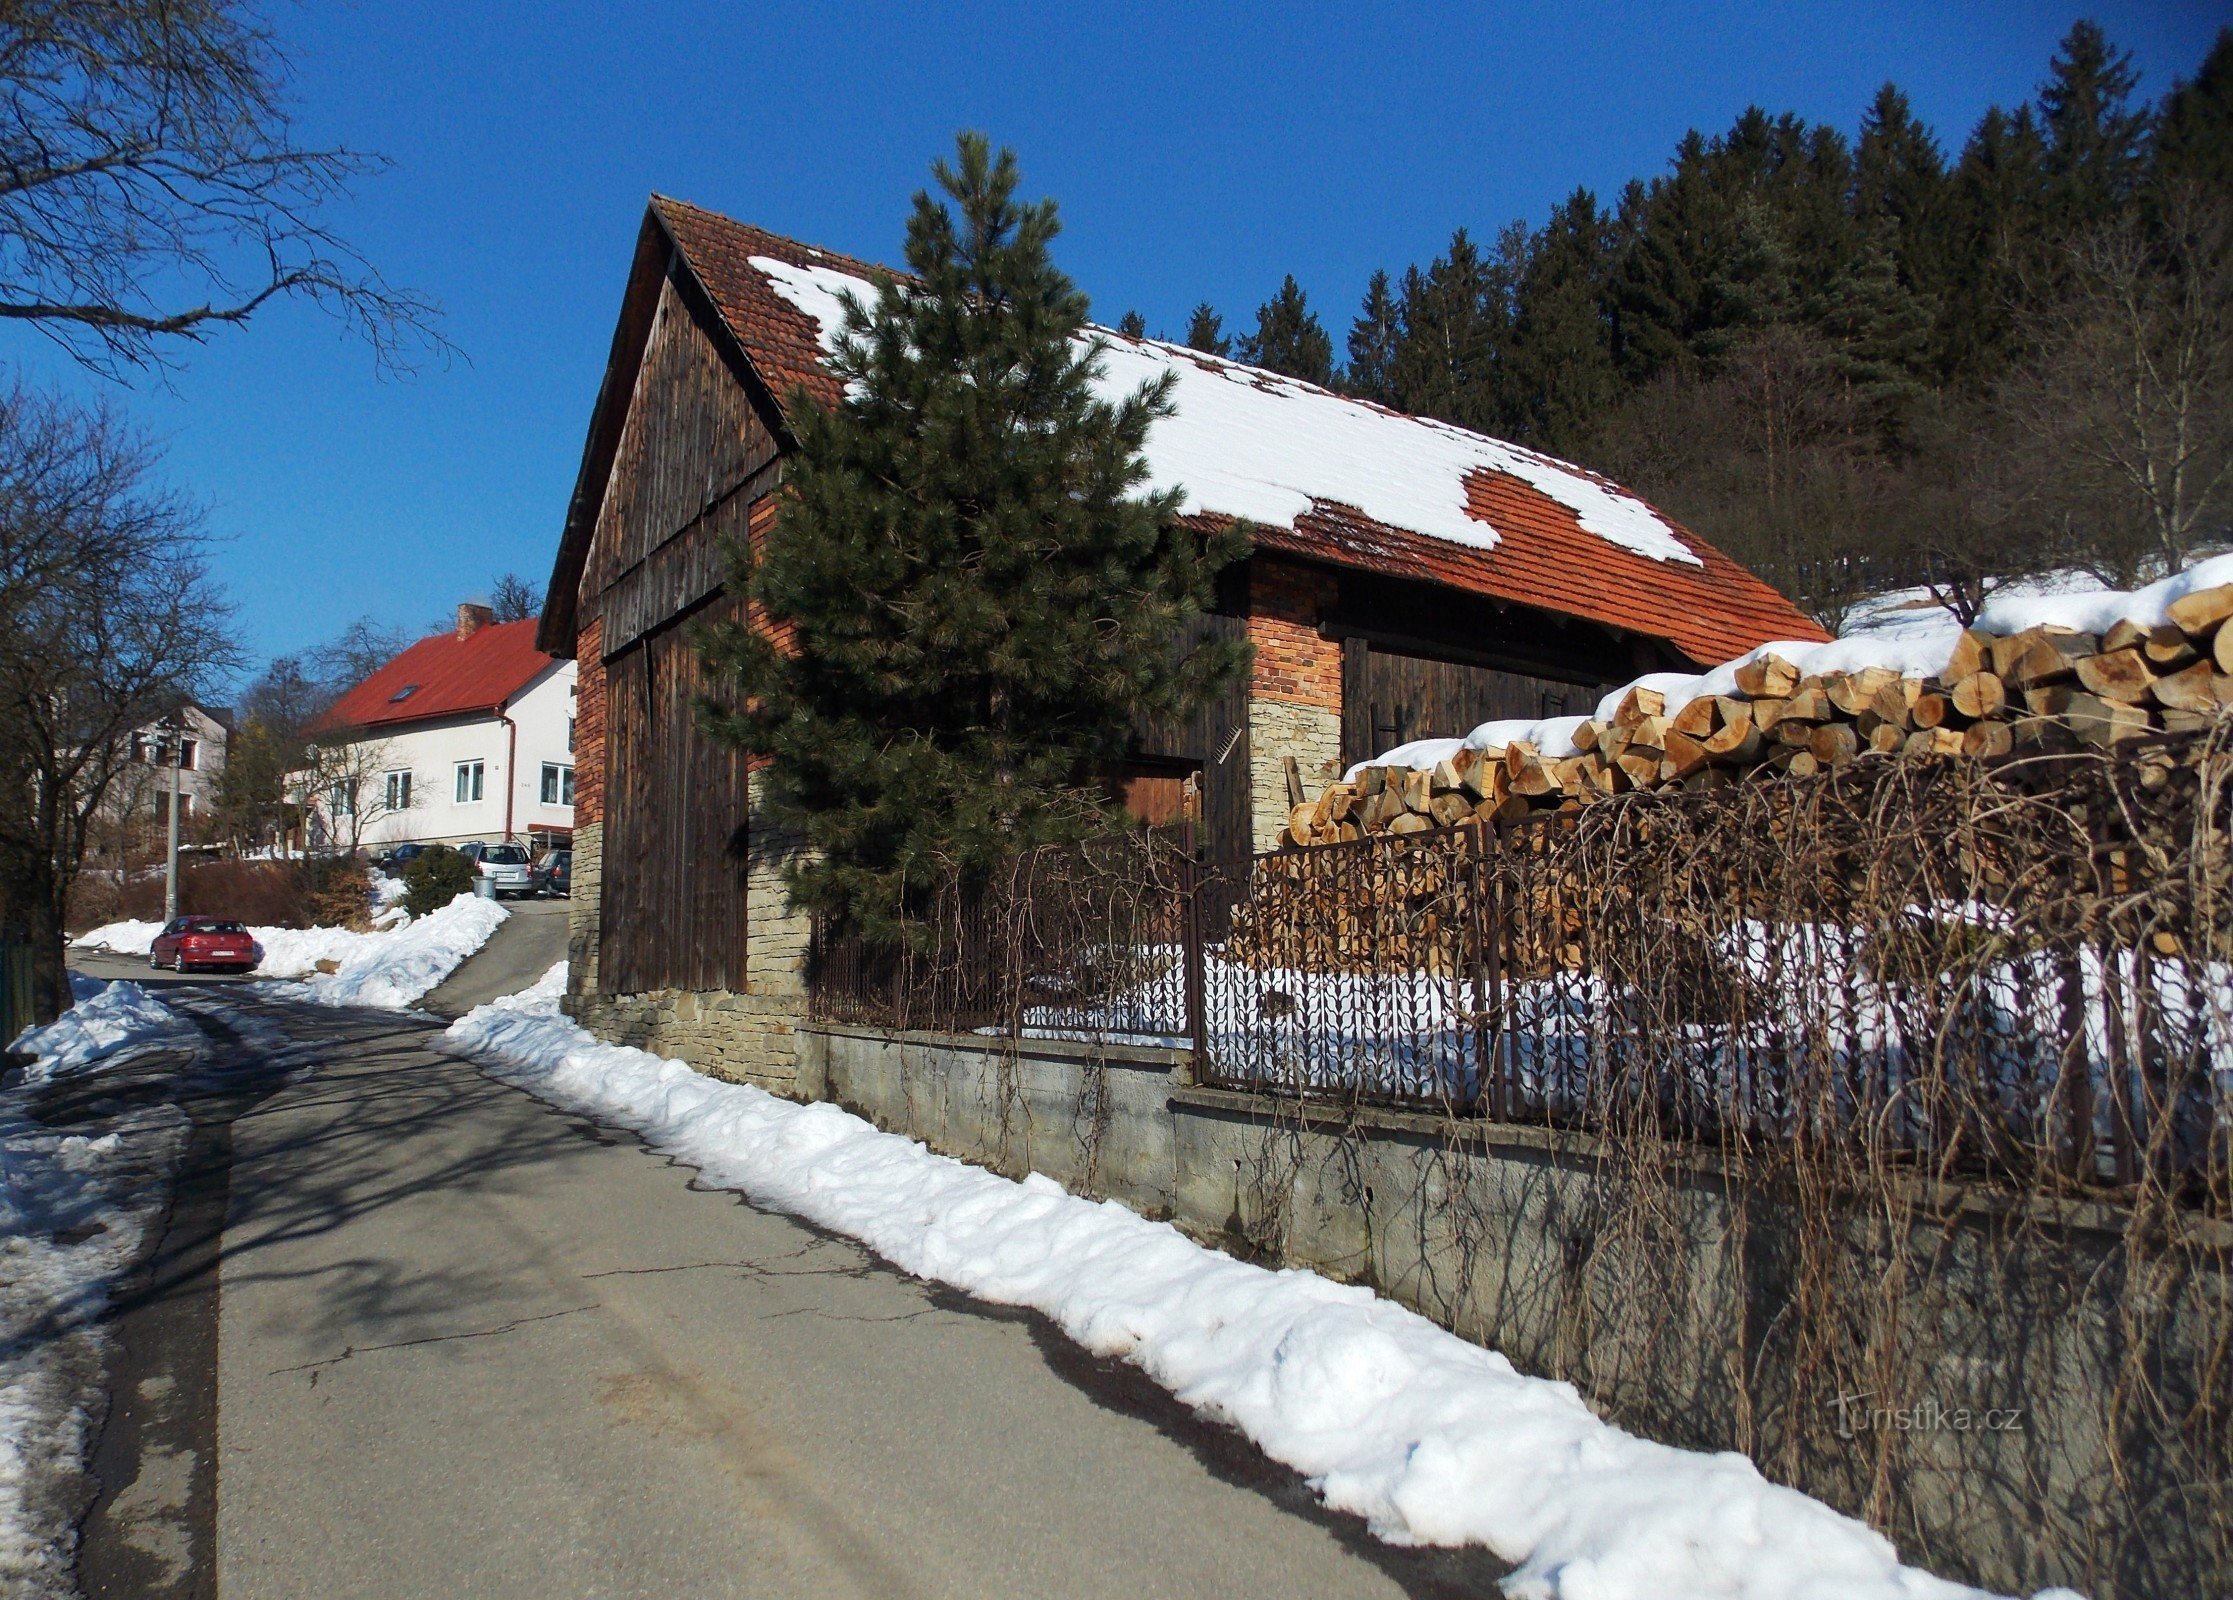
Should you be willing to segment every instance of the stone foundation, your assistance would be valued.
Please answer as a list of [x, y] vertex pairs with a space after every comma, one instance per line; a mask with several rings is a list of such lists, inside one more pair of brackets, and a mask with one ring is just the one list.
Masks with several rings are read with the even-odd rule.
[[1307, 794], [1314, 796], [1339, 773], [1341, 729], [1339, 709], [1256, 697], [1249, 702], [1248, 740], [1251, 794], [1251, 847], [1257, 854], [1275, 849], [1290, 809], [1283, 758], [1292, 755], [1298, 763]]
[[578, 830], [575, 839], [575, 889], [570, 915], [568, 1012], [600, 1039], [679, 1059], [708, 1074], [794, 1096], [799, 1093], [794, 1031], [805, 1015], [805, 968], [811, 941], [811, 918], [790, 909], [782, 871], [798, 849], [796, 838], [763, 822], [760, 811], [761, 776], [754, 774], [749, 789], [752, 818], [744, 913], [747, 925], [746, 981], [743, 990], [661, 991], [622, 995], [601, 993], [597, 955], [601, 933], [602, 825]]

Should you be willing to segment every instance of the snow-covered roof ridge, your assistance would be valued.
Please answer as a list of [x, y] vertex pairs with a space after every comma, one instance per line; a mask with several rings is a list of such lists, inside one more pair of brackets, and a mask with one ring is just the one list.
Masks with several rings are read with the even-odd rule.
[[[1287, 527], [1323, 504], [1345, 506], [1376, 522], [1481, 550], [1495, 548], [1500, 532], [1469, 506], [1468, 481], [1481, 472], [1516, 478], [1573, 513], [1582, 529], [1616, 547], [1656, 561], [1703, 566], [1672, 525], [1644, 502], [1577, 466], [1446, 422], [1413, 417], [1297, 379], [1177, 345], [1094, 328], [1105, 349], [1096, 388], [1113, 402], [1165, 373], [1172, 375], [1174, 414], [1153, 427], [1146, 446], [1152, 488], [1183, 490], [1186, 510]], [[824, 351], [834, 349], [843, 329], [843, 295], [873, 303], [873, 284], [852, 272], [755, 253], [747, 260], [779, 297], [815, 321]]]

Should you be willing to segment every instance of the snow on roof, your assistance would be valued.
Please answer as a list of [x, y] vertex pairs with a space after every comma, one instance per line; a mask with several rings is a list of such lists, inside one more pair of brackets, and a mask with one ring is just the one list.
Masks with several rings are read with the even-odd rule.
[[[1664, 519], [1640, 500], [1553, 458], [1441, 422], [1407, 416], [1305, 382], [1166, 343], [1094, 328], [1105, 347], [1096, 389], [1114, 403], [1166, 372], [1174, 375], [1174, 414], [1153, 426], [1145, 450], [1154, 489], [1184, 491], [1187, 512], [1227, 515], [1286, 528], [1322, 501], [1349, 506], [1378, 522], [1485, 551], [1500, 542], [1496, 528], [1468, 509], [1467, 477], [1485, 470], [1518, 478], [1574, 513], [1584, 531], [1651, 560], [1703, 565]], [[753, 254], [748, 260], [779, 296], [816, 321], [824, 350], [834, 350], [842, 331], [845, 295], [872, 306], [876, 295], [870, 281], [832, 268]]]

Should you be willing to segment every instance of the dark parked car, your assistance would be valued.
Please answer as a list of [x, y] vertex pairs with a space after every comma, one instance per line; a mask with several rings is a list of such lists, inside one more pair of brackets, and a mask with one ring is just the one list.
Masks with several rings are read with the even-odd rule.
[[571, 869], [571, 849], [557, 849], [547, 853], [541, 864], [541, 878], [542, 890], [546, 895], [570, 897]]
[[248, 928], [240, 922], [204, 916], [184, 916], [166, 925], [151, 943], [150, 967], [169, 966], [182, 973], [192, 968], [245, 972], [254, 967], [260, 955]]
[[399, 845], [377, 856], [375, 862], [382, 872], [397, 877], [411, 861], [431, 848], [427, 844], [413, 842]]

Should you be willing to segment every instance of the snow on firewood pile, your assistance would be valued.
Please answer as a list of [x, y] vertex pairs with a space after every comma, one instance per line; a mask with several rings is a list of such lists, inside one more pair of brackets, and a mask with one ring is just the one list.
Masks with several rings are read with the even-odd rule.
[[1981, 1593], [1902, 1565], [1891, 1541], [1809, 1497], [1770, 1482], [1741, 1454], [1689, 1452], [1639, 1438], [1601, 1421], [1570, 1384], [1520, 1374], [1502, 1354], [1468, 1342], [1365, 1288], [1238, 1261], [1111, 1201], [1090, 1202], [1038, 1173], [1018, 1182], [933, 1152], [827, 1103], [800, 1104], [699, 1074], [681, 1062], [598, 1041], [558, 1011], [563, 964], [532, 991], [473, 1010], [447, 1030], [444, 1046], [552, 1103], [632, 1130], [709, 1181], [858, 1240], [897, 1266], [990, 1302], [1035, 1308], [1096, 1355], [1124, 1358], [1197, 1411], [1235, 1426], [1271, 1457], [1301, 1472], [1330, 1507], [1364, 1517], [1377, 1537], [1402, 1544], [1483, 1545], [1518, 1566], [1504, 1588], [1543, 1600], [1656, 1600], [1669, 1595], [1756, 1600], [1955, 1600]]
[[[1499, 540], [1494, 526], [1468, 511], [1466, 479], [1477, 472], [1514, 476], [1574, 513], [1584, 531], [1651, 560], [1702, 565], [1665, 520], [1643, 502], [1577, 466], [1439, 421], [1410, 417], [1289, 377], [1169, 343], [1093, 329], [1104, 348], [1096, 391], [1113, 404], [1168, 373], [1175, 412], [1152, 427], [1144, 450], [1154, 490], [1183, 489], [1184, 509], [1288, 527], [1320, 502], [1352, 507], [1376, 522], [1478, 549], [1493, 548]], [[828, 267], [753, 256], [750, 263], [782, 298], [815, 320], [824, 349], [834, 349], [843, 330], [843, 295], [872, 309], [877, 295], [869, 281]]]
[[2142, 590], [2010, 595], [1988, 603], [1974, 627], [1915, 625], [1874, 629], [1821, 644], [1771, 643], [1703, 674], [1648, 674], [1606, 696], [1593, 716], [1484, 723], [1465, 736], [1416, 740], [1353, 767], [1340, 781], [1292, 807], [1282, 841], [1314, 845], [1477, 820], [1508, 821], [1638, 789], [1715, 787], [1755, 775], [1804, 775], [1880, 756], [1997, 758], [2021, 751], [2109, 747], [2153, 734], [2197, 731], [2213, 724], [2233, 698], [2233, 558], [2213, 558]]

